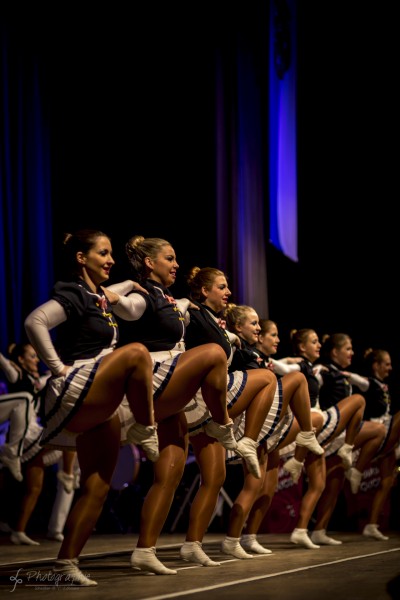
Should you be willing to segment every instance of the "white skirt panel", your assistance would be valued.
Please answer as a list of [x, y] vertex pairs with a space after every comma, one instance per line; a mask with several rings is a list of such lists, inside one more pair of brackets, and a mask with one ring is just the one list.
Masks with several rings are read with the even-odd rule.
[[[52, 447], [60, 449], [75, 449], [77, 433], [68, 432], [68, 423], [82, 405], [89, 390], [101, 361], [113, 349], [106, 349], [95, 358], [75, 361], [66, 376], [54, 377], [49, 379], [45, 400], [45, 409], [46, 421], [40, 443], [43, 446]], [[153, 396], [155, 402], [166, 386], [175, 368], [179, 357], [183, 350], [174, 350], [150, 353], [153, 361]], [[121, 421], [121, 442], [126, 444], [126, 432], [135, 421], [134, 416], [125, 397], [116, 412], [119, 416]]]
[[[189, 436], [196, 435], [204, 431], [204, 425], [209, 422], [212, 418], [211, 414], [203, 398], [201, 390], [198, 390], [195, 396], [185, 407], [185, 413], [188, 425]], [[235, 371], [235, 372], [227, 374], [227, 404], [228, 408], [234, 405], [242, 393], [247, 381], [247, 373], [244, 371]]]

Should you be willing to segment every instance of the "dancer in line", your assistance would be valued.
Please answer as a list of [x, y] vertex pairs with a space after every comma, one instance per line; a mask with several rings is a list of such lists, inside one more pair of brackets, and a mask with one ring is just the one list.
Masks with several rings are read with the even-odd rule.
[[[218, 440], [224, 447], [244, 453], [248, 451], [233, 436], [233, 423], [229, 416], [227, 406], [227, 362], [225, 352], [218, 344], [212, 343], [186, 350], [184, 340], [187, 310], [192, 303], [187, 299], [175, 300], [170, 289], [176, 279], [178, 265], [174, 249], [165, 239], [135, 236], [126, 243], [126, 252], [132, 268], [134, 280], [141, 284], [147, 292], [128, 293], [125, 300], [130, 303], [130, 309], [123, 314], [125, 322], [121, 324], [121, 343], [136, 341], [143, 343], [150, 352], [154, 367], [154, 405], [160, 443], [160, 457], [154, 467], [154, 481], [143, 503], [138, 541], [131, 558], [132, 567], [163, 575], [176, 574], [176, 570], [168, 568], [159, 561], [156, 555], [156, 544], [170, 510], [176, 489], [183, 475], [188, 451], [187, 425], [184, 408], [200, 390], [203, 399], [210, 411], [210, 419], [206, 426], [208, 436]], [[110, 287], [125, 293], [123, 282]], [[250, 454], [256, 452], [250, 448]]]
[[[211, 339], [218, 340], [227, 353], [230, 379], [238, 377], [244, 372], [248, 381], [269, 381], [269, 370], [250, 367], [232, 371], [230, 364], [242, 342], [235, 332], [230, 332], [228, 328], [224, 328], [225, 322], [221, 317], [226, 308], [230, 295], [226, 275], [218, 269], [212, 268], [200, 269], [196, 267], [190, 273], [188, 282], [190, 287], [191, 296], [200, 310], [191, 312], [191, 322], [187, 329], [187, 345], [200, 345]], [[212, 567], [213, 563], [201, 549], [201, 542], [218, 498], [218, 493], [225, 478], [224, 453], [220, 452], [217, 446], [210, 444], [203, 427], [207, 421], [208, 415], [201, 403], [201, 399], [196, 398], [187, 406], [186, 413], [189, 424], [190, 438], [201, 471], [201, 485], [191, 508], [189, 527], [185, 543], [181, 549], [181, 557]], [[260, 467], [261, 445], [272, 433], [279, 420], [282, 407], [282, 391], [280, 387], [275, 394], [268, 414], [263, 417], [261, 412], [257, 415], [254, 402], [244, 411], [238, 410], [241, 404], [232, 402], [232, 410], [235, 414], [235, 434], [239, 440], [246, 433], [246, 428], [251, 426], [253, 430], [252, 435], [256, 441], [258, 459]], [[284, 394], [286, 403], [292, 400], [300, 412], [309, 410], [306, 403], [301, 407], [301, 399], [294, 400], [295, 388], [289, 386]], [[244, 552], [239, 543], [239, 539], [235, 539], [229, 546], [229, 554]], [[260, 479], [244, 463], [245, 475], [255, 481], [255, 486], [260, 486]], [[315, 438], [314, 433], [310, 437], [305, 436], [307, 443]], [[243, 493], [248, 498], [246, 485]], [[317, 450], [323, 452], [317, 443]], [[307, 416], [303, 420], [308, 425]], [[263, 477], [262, 468], [259, 474]]]
[[[106, 291], [101, 285], [108, 280], [113, 263], [111, 240], [104, 232], [93, 230], [83, 230], [65, 236], [64, 245], [67, 266], [70, 273], [67, 279], [56, 283], [50, 300], [32, 311], [25, 321], [27, 335], [40, 358], [53, 374], [48, 383], [45, 400], [46, 422], [41, 441], [44, 446], [72, 449], [76, 448], [81, 474], [81, 492], [68, 517], [65, 532], [53, 571], [80, 586], [98, 585], [78, 568], [79, 556], [99, 517], [109, 490], [120, 447], [121, 425], [117, 411], [125, 395], [136, 421], [130, 428], [130, 440], [142, 446], [148, 458], [156, 462], [159, 456], [158, 438], [154, 416], [152, 382], [152, 362], [147, 349], [141, 344], [135, 343], [116, 349], [118, 329], [113, 310], [117, 311], [122, 300], [117, 294]], [[57, 350], [49, 333], [56, 327]]]
[[[257, 531], [245, 529], [245, 524], [252, 520], [255, 514], [260, 515], [260, 511], [264, 510], [263, 504], [265, 497], [271, 494], [271, 482], [276, 473], [279, 462], [279, 449], [294, 441], [294, 452], [297, 462], [301, 464], [310, 452], [318, 457], [323, 455], [324, 450], [316, 438], [323, 424], [322, 416], [311, 412], [310, 396], [307, 381], [303, 373], [297, 372], [288, 372], [277, 378], [280, 391], [280, 408], [279, 419], [265, 436], [261, 437], [262, 445], [260, 454], [263, 476], [261, 483], [258, 487], [250, 474], [245, 474], [245, 484], [235, 500], [231, 511], [227, 535], [222, 545], [223, 552], [245, 559], [252, 558], [251, 552], [264, 555], [270, 551], [259, 544], [256, 538]], [[261, 328], [258, 315], [254, 308], [244, 305], [229, 305], [226, 313], [227, 327], [240, 336], [241, 348], [237, 353], [236, 365], [250, 365], [254, 368], [270, 368], [270, 358], [260, 350], [259, 339]], [[297, 465], [288, 469], [295, 478], [298, 474]]]
[[386, 434], [376, 459], [380, 475], [380, 483], [374, 494], [368, 520], [363, 530], [363, 535], [379, 540], [385, 540], [390, 539], [379, 530], [379, 522], [384, 507], [397, 476], [396, 461], [396, 454], [399, 450], [400, 438], [400, 411], [394, 410], [390, 391], [389, 378], [392, 368], [392, 363], [390, 354], [387, 350], [379, 348], [368, 348], [364, 353], [364, 361], [361, 369], [368, 381], [368, 388], [363, 392], [366, 400], [366, 407], [364, 415], [364, 420], [384, 424]]
[[[369, 463], [378, 455], [386, 436], [385, 424], [381, 423], [363, 420], [355, 438], [352, 450], [352, 461], [350, 465], [344, 464], [334, 452], [327, 457], [327, 474], [325, 488], [317, 505], [315, 513], [316, 520], [311, 540], [318, 544], [332, 544], [334, 539], [326, 535], [327, 528], [346, 478], [349, 479], [351, 491], [354, 495], [358, 492], [363, 472]], [[349, 371], [354, 353], [351, 337], [347, 334], [341, 332], [324, 336], [321, 349], [321, 362], [326, 368], [321, 371], [323, 384], [320, 388], [319, 398], [320, 406], [324, 411], [337, 404], [343, 399], [353, 395], [353, 385], [357, 385], [363, 395], [368, 387], [367, 379]], [[334, 449], [335, 444], [342, 445], [342, 441], [339, 436], [330, 443]]]

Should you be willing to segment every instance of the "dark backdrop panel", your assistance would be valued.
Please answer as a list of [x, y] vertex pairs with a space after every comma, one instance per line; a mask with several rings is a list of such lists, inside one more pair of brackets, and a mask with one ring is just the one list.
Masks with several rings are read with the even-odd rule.
[[[215, 143], [214, 134], [215, 48], [231, 46], [239, 16], [232, 20], [232, 2], [216, 2], [191, 4], [175, 2], [125, 8], [96, 5], [96, 9], [63, 3], [44, 11], [43, 7], [19, 11], [14, 31], [31, 51], [41, 56], [47, 67], [45, 94], [51, 126], [52, 193], [55, 264], [62, 231], [90, 224], [112, 234], [116, 258], [115, 278], [125, 273], [123, 243], [131, 234], [166, 236], [175, 246], [182, 273], [193, 264], [216, 264], [215, 213]], [[399, 54], [395, 3], [316, 1], [298, 2], [298, 151], [299, 263], [290, 262], [266, 242], [270, 318], [276, 319], [281, 330], [282, 354], [287, 348], [290, 327], [313, 326], [321, 333], [348, 330], [357, 349], [369, 345], [388, 346], [397, 369], [399, 329], [397, 293], [398, 238], [397, 215], [398, 182], [395, 146], [398, 132], [397, 58]], [[242, 5], [243, 20], [251, 9]]]

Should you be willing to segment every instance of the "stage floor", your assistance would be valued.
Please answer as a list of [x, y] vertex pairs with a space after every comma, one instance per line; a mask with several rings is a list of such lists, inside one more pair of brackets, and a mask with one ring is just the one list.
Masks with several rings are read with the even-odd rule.
[[166, 566], [178, 570], [177, 575], [157, 576], [130, 569], [130, 557], [137, 540], [137, 534], [93, 534], [86, 545], [80, 559], [80, 567], [83, 572], [98, 582], [98, 586], [86, 588], [57, 587], [46, 581], [60, 544], [36, 537], [41, 546], [14, 546], [6, 533], [0, 536], [0, 587], [2, 598], [6, 593], [13, 593], [15, 598], [30, 600], [35, 597], [35, 592], [42, 596], [57, 593], [57, 599], [70, 598], [71, 590], [78, 594], [80, 599], [159, 600], [170, 598], [192, 598], [196, 600], [241, 600], [245, 598], [268, 600], [367, 600], [400, 599], [400, 532], [388, 532], [389, 541], [371, 540], [357, 533], [328, 532], [344, 542], [339, 546], [323, 546], [318, 550], [307, 550], [291, 544], [288, 534], [265, 534], [259, 536], [260, 543], [272, 550], [272, 555], [256, 556], [252, 559], [238, 560], [219, 552], [223, 534], [207, 534], [203, 544], [204, 550], [214, 560], [221, 562], [220, 567], [204, 567], [182, 561], [179, 556], [179, 548], [184, 539], [184, 533], [162, 535], [157, 546], [157, 556]]

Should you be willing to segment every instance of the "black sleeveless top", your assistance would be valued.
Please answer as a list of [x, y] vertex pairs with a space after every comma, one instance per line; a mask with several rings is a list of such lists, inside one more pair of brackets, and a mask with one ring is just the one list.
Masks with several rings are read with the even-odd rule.
[[185, 332], [184, 318], [177, 305], [168, 288], [164, 287], [159, 283], [148, 278], [146, 281], [140, 284], [150, 293], [139, 292], [130, 292], [141, 294], [146, 302], [146, 308], [144, 314], [137, 321], [126, 321], [118, 318], [120, 330], [120, 346], [132, 342], [140, 342], [146, 346], [149, 351], [159, 351], [172, 349], [178, 342], [182, 340]]
[[232, 353], [232, 347], [224, 327], [224, 322], [219, 318], [218, 314], [209, 307], [203, 304], [193, 301], [201, 310], [189, 309], [190, 315], [190, 322], [186, 329], [185, 336], [185, 344], [187, 349], [208, 343], [218, 343], [224, 350], [229, 360]]

